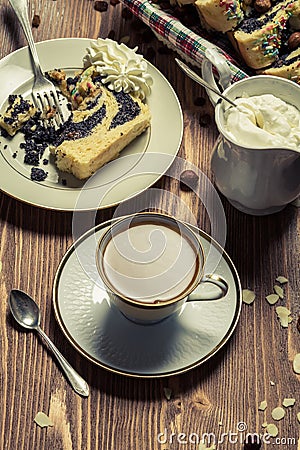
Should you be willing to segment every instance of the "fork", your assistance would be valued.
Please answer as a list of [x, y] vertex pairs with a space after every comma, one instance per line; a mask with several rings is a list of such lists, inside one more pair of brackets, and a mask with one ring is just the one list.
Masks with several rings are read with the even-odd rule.
[[[32, 91], [32, 96], [35, 106], [44, 113], [50, 108], [50, 112], [54, 107], [55, 113], [54, 117], [57, 125], [59, 125], [67, 119], [67, 114], [63, 110], [55, 88], [54, 84], [45, 77], [42, 71], [39, 59], [34, 41], [28, 16], [28, 7], [27, 0], [8, 0], [13, 9], [23, 29], [26, 38], [28, 42], [33, 64], [34, 80]], [[50, 125], [50, 121], [45, 119], [44, 121], [46, 127]]]

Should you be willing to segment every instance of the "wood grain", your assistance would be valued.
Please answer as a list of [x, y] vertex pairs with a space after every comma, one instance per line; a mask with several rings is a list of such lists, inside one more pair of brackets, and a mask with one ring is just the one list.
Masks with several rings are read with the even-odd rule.
[[[300, 351], [300, 335], [295, 326], [300, 307], [299, 295], [300, 289], [299, 275], [300, 225], [298, 210], [290, 205], [282, 213], [260, 218], [247, 216], [234, 209], [225, 199], [221, 198], [227, 221], [226, 249], [238, 270], [243, 287], [255, 290], [256, 301], [252, 306], [243, 305], [240, 321], [233, 336], [224, 348], [204, 365], [180, 376], [149, 380], [133, 379], [112, 374], [92, 365], [77, 353], [66, 340], [54, 318], [51, 296], [54, 277], [61, 258], [72, 243], [72, 213], [48, 211], [24, 204], [0, 192], [0, 231], [1, 235], [0, 258], [0, 344], [1, 348], [0, 377], [0, 448], [14, 450], [93, 450], [174, 450], [197, 449], [196, 441], [182, 442], [203, 433], [236, 433], [238, 422], [246, 422], [249, 432], [264, 432], [260, 425], [265, 421], [271, 422], [271, 411], [287, 397], [296, 397], [296, 406], [287, 409], [285, 418], [277, 424], [280, 438], [295, 439], [287, 444], [265, 444], [263, 449], [297, 449], [299, 427], [295, 414], [300, 410], [299, 379], [291, 368], [294, 355]], [[202, 177], [198, 195], [180, 190], [179, 180], [182, 164], [175, 163], [168, 176], [162, 177], [148, 193], [156, 208], [187, 220], [192, 217], [203, 231], [211, 232], [211, 220], [202, 202], [210, 200], [210, 182], [214, 180], [210, 170], [210, 155], [217, 136], [212, 107], [203, 89], [184, 76], [175, 65], [173, 53], [167, 52], [143, 24], [123, 12], [123, 5], [109, 6], [107, 12], [96, 12], [93, 0], [30, 0], [30, 16], [40, 14], [41, 25], [33, 30], [36, 41], [62, 37], [87, 37], [91, 38], [113, 36], [118, 40], [127, 36], [129, 46], [139, 45], [139, 51], [148, 57], [173, 85], [182, 106], [184, 117], [184, 134], [179, 156], [197, 167], [208, 178]], [[90, 384], [91, 393], [88, 399], [82, 399], [73, 392], [49, 352], [36, 335], [22, 331], [13, 321], [8, 311], [8, 294], [13, 287], [23, 289], [35, 298], [41, 307], [43, 328], [66, 357]], [[27, 43], [7, 2], [3, 0], [0, 6], [1, 58]], [[274, 309], [264, 299], [272, 291], [277, 275], [285, 275], [289, 281], [285, 288], [284, 304], [291, 309], [293, 321], [287, 330], [281, 328]], [[53, 426], [42, 430], [33, 422], [37, 411], [45, 411], [53, 421]], [[97, 213], [96, 223], [110, 219], [115, 211], [111, 209]], [[242, 443], [229, 443], [227, 438], [217, 449], [242, 449]], [[258, 405], [265, 398], [269, 405], [265, 412], [258, 411]], [[163, 393], [166, 386], [173, 392], [169, 401]], [[205, 100], [203, 106], [196, 106], [195, 101], [199, 96]], [[138, 197], [132, 204], [138, 209]], [[159, 443], [158, 433], [163, 433]], [[216, 227], [216, 234], [223, 232]]]

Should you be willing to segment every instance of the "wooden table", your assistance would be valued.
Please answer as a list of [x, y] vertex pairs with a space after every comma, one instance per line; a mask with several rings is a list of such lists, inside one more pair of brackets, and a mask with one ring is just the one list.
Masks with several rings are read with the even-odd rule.
[[[287, 397], [295, 397], [295, 407], [286, 408], [286, 417], [278, 423], [280, 443], [263, 444], [262, 449], [298, 449], [299, 427], [295, 413], [300, 412], [299, 379], [292, 369], [293, 358], [300, 350], [300, 335], [296, 325], [299, 314], [299, 267], [300, 231], [299, 210], [290, 205], [280, 213], [266, 217], [252, 217], [239, 212], [222, 197], [227, 223], [226, 249], [238, 270], [243, 288], [254, 290], [256, 295], [254, 305], [244, 305], [236, 331], [226, 346], [204, 365], [178, 376], [159, 379], [135, 379], [113, 374], [90, 363], [80, 356], [66, 339], [55, 320], [51, 297], [54, 277], [61, 258], [72, 243], [72, 213], [49, 211], [25, 204], [0, 192], [1, 269], [0, 276], [1, 306], [0, 325], [1, 364], [0, 379], [0, 448], [24, 450], [88, 450], [93, 449], [134, 450], [161, 450], [196, 449], [195, 436], [204, 433], [238, 433], [218, 444], [218, 449], [242, 449], [238, 428], [243, 421], [251, 432], [263, 433], [262, 422], [272, 422], [271, 411]], [[109, 5], [106, 12], [98, 12], [94, 8], [99, 2], [88, 0], [32, 0], [29, 7], [31, 19], [35, 13], [40, 16], [40, 25], [32, 30], [36, 41], [62, 37], [111, 37], [125, 40], [129, 46], [139, 45], [139, 49], [168, 79], [178, 95], [184, 113], [184, 135], [178, 156], [194, 163], [211, 181], [210, 156], [217, 133], [211, 106], [204, 90], [182, 74], [174, 62], [174, 54], [167, 51], [144, 25], [125, 11], [121, 4]], [[75, 394], [46, 348], [34, 334], [23, 332], [13, 321], [8, 309], [8, 296], [12, 288], [20, 288], [36, 299], [41, 308], [43, 328], [61, 351], [90, 385], [90, 396], [84, 399]], [[208, 215], [198, 195], [181, 190], [177, 178], [163, 176], [157, 183], [156, 208], [180, 217], [182, 212], [177, 201], [169, 203], [170, 192], [186, 204], [196, 218], [199, 227], [209, 233], [211, 229]], [[0, 7], [1, 57], [25, 45], [26, 41], [7, 0], [3, 0]], [[274, 308], [266, 302], [265, 296], [272, 293], [277, 275], [285, 275], [289, 281], [284, 287], [285, 295], [280, 303], [291, 309], [293, 321], [286, 330], [281, 327]], [[42, 429], [33, 422], [37, 411], [47, 412], [55, 426]], [[97, 213], [97, 224], [111, 218], [114, 212], [113, 208]], [[257, 410], [260, 402], [266, 399], [268, 406], [265, 412]], [[158, 439], [159, 432], [168, 435], [168, 443]], [[173, 391], [170, 400], [165, 397], [165, 387]], [[206, 186], [204, 182], [201, 186], [204, 197]]]

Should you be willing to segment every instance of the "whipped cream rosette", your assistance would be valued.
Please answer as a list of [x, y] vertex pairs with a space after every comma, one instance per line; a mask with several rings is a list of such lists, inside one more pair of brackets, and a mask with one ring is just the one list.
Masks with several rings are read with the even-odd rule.
[[96, 42], [91, 43], [91, 46], [87, 50], [87, 54], [84, 58], [84, 67], [94, 66], [102, 77], [102, 82], [111, 90], [118, 92], [123, 91], [143, 99], [150, 94], [153, 81], [152, 77], [147, 72], [147, 63], [142, 55], [136, 53], [137, 47], [131, 49], [124, 45], [110, 39], [106, 39], [98, 38]]

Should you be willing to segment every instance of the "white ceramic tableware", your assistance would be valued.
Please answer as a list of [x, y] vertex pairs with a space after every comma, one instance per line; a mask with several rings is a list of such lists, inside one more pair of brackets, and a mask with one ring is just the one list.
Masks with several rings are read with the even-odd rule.
[[[121, 219], [114, 223], [100, 239], [96, 255], [96, 261], [100, 278], [109, 293], [111, 302], [128, 318], [136, 322], [148, 324], [159, 321], [180, 310], [186, 301], [207, 300], [217, 300], [225, 297], [228, 290], [227, 280], [216, 274], [204, 274], [205, 256], [199, 237], [188, 225], [170, 216], [152, 212], [145, 212], [131, 215]], [[191, 295], [197, 286], [206, 283], [218, 286], [213, 295], [203, 292]]]
[[[23, 140], [23, 135], [19, 132], [12, 139], [1, 137], [0, 150], [0, 164], [1, 190], [15, 198], [35, 206], [63, 211], [104, 209], [115, 205], [144, 191], [155, 183], [168, 169], [176, 157], [181, 143], [183, 127], [182, 111], [176, 94], [168, 81], [152, 64], [148, 63], [149, 73], [153, 79], [152, 91], [147, 100], [152, 114], [151, 127], [124, 149], [119, 157], [102, 167], [94, 176], [87, 180], [77, 180], [73, 175], [59, 172], [47, 148], [43, 157], [50, 160], [45, 169], [49, 174], [42, 183], [31, 181], [31, 166], [24, 164], [24, 153], [19, 147]], [[86, 53], [86, 48], [91, 45], [92, 40], [85, 38], [62, 38], [37, 43], [37, 49], [43, 69], [47, 71], [57, 68], [64, 69], [70, 78], [83, 67], [83, 58]], [[33, 82], [32, 64], [28, 47], [19, 49], [0, 60], [0, 110], [6, 109], [8, 96], [13, 93], [21, 95], [25, 98], [30, 98]]]
[[[210, 93], [210, 98], [215, 106], [215, 119], [220, 135], [212, 151], [211, 166], [215, 176], [215, 182], [219, 190], [235, 207], [243, 212], [254, 215], [267, 215], [281, 210], [288, 204], [296, 199], [300, 193], [300, 148], [296, 150], [289, 148], [288, 143], [285, 148], [272, 147], [256, 148], [255, 142], [250, 146], [241, 145], [233, 140], [226, 129], [225, 124], [224, 113], [226, 106], [225, 102], [219, 102], [218, 97]], [[240, 80], [228, 86], [222, 93], [233, 100], [246, 95], [251, 96], [266, 94], [272, 94], [300, 110], [300, 86], [287, 79], [264, 75], [259, 75]], [[212, 73], [212, 63], [207, 59], [202, 65], [202, 75], [205, 80], [211, 83], [216, 87]], [[222, 66], [217, 64], [217, 70], [223, 70]]]
[[[179, 314], [174, 314], [164, 320], [151, 325], [138, 324], [126, 318], [118, 309], [111, 306], [107, 292], [102, 289], [96, 280], [99, 278], [96, 264], [95, 253], [99, 239], [117, 219], [96, 225], [82, 236], [69, 248], [58, 267], [53, 288], [53, 304], [56, 318], [65, 336], [75, 349], [89, 361], [112, 372], [133, 377], [153, 378], [168, 376], [185, 372], [204, 363], [225, 345], [237, 325], [241, 309], [241, 286], [237, 272], [230, 258], [218, 243], [201, 230], [191, 225], [188, 226], [198, 235], [206, 257], [205, 273], [218, 272], [228, 283], [228, 291], [226, 296], [219, 301], [186, 302]], [[203, 288], [203, 284], [197, 290]]]

